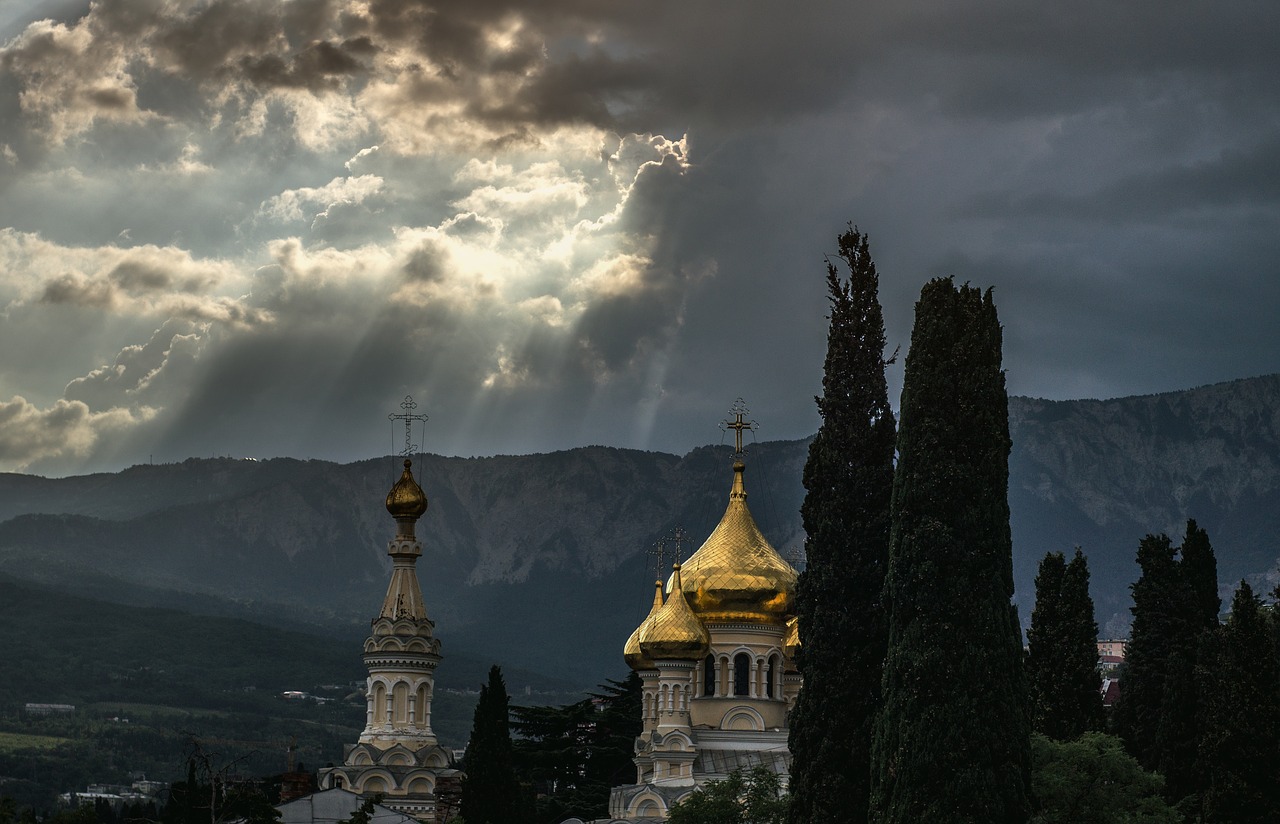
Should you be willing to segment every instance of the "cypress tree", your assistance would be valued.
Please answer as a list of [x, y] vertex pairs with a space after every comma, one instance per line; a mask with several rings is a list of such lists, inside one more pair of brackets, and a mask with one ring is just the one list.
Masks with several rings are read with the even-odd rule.
[[1178, 646], [1177, 627], [1184, 619], [1179, 613], [1185, 602], [1181, 595], [1174, 549], [1167, 535], [1149, 535], [1140, 540], [1137, 554], [1140, 576], [1131, 587], [1133, 621], [1121, 681], [1121, 698], [1115, 710], [1117, 731], [1130, 752], [1146, 770], [1156, 769], [1159, 761], [1156, 739], [1164, 697], [1166, 670], [1173, 650]]
[[1157, 770], [1165, 776], [1167, 796], [1173, 800], [1194, 797], [1204, 789], [1204, 766], [1200, 760], [1202, 729], [1202, 696], [1196, 675], [1198, 654], [1207, 636], [1211, 637], [1218, 627], [1216, 560], [1207, 534], [1189, 519], [1183, 544], [1175, 549], [1167, 535], [1148, 535], [1139, 543], [1138, 560], [1142, 575], [1132, 586], [1134, 619], [1121, 682], [1121, 698], [1116, 710], [1116, 726], [1128, 749], [1146, 769]]
[[869, 795], [871, 730], [878, 703], [887, 632], [881, 596], [888, 555], [889, 505], [892, 485], [895, 423], [886, 390], [883, 317], [878, 299], [878, 276], [864, 235], [851, 226], [838, 237], [839, 256], [851, 271], [848, 282], [842, 280], [835, 264], [827, 262], [827, 283], [831, 309], [822, 396], [816, 399], [823, 422], [810, 448], [803, 476], [806, 494], [801, 510], [806, 534], [807, 565], [798, 582], [797, 605], [801, 643], [797, 661], [805, 683], [791, 717], [789, 746], [792, 753], [790, 821], [795, 824], [865, 821]]
[[1004, 376], [1001, 366], [1001, 331], [991, 293], [967, 286], [957, 289], [950, 279], [936, 279], [923, 287], [905, 368], [893, 489], [890, 558], [885, 588], [889, 620], [889, 641], [883, 681], [883, 709], [876, 723], [872, 758], [872, 820], [879, 822], [1025, 822], [1029, 814], [1030, 734], [1020, 629], [1014, 605], [1007, 484], [1010, 444]]
[[1180, 550], [1180, 567], [1187, 585], [1190, 589], [1189, 596], [1191, 600], [1193, 631], [1214, 630], [1219, 626], [1219, 616], [1221, 601], [1219, 597], [1216, 558], [1206, 531], [1198, 527], [1195, 519], [1188, 519], [1186, 526], [1186, 532]]
[[1089, 574], [1086, 560], [1079, 548], [1069, 565], [1061, 553], [1048, 553], [1041, 562], [1036, 580], [1036, 602], [1028, 632], [1027, 684], [1031, 698], [1032, 722], [1035, 730], [1058, 741], [1073, 741], [1085, 732], [1101, 730], [1103, 711], [1100, 692], [1100, 677], [1097, 670], [1097, 629], [1092, 601], [1088, 591]]
[[490, 670], [487, 684], [483, 686], [474, 712], [471, 736], [464, 758], [465, 774], [462, 783], [461, 814], [467, 824], [502, 824], [522, 820], [523, 807], [520, 790], [514, 773], [509, 725], [509, 700], [500, 669], [496, 664]]
[[1205, 765], [1207, 780], [1203, 798], [1204, 821], [1213, 824], [1248, 824], [1280, 821], [1280, 664], [1274, 656], [1274, 640], [1270, 620], [1248, 584], [1242, 581], [1233, 598], [1231, 613], [1222, 629], [1213, 635], [1214, 642], [1204, 644], [1199, 672], [1203, 683], [1203, 735], [1201, 743], [1201, 763]]

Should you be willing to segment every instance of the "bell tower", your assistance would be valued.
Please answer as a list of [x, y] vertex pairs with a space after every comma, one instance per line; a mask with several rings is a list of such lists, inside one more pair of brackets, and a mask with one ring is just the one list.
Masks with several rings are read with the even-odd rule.
[[[434, 672], [441, 659], [439, 640], [434, 637], [434, 622], [428, 617], [415, 567], [423, 547], [415, 532], [416, 523], [428, 509], [427, 497], [412, 473], [412, 461], [405, 456], [402, 474], [386, 496], [385, 507], [396, 523], [396, 532], [387, 545], [392, 567], [388, 588], [380, 609], [371, 622], [371, 633], [364, 643], [363, 658], [369, 674], [366, 683], [366, 725], [356, 744], [347, 746], [343, 765], [320, 770], [320, 789], [343, 788], [364, 796], [382, 795], [381, 804], [411, 816], [427, 824], [437, 821], [435, 787], [440, 774], [450, 770], [449, 754], [439, 746], [431, 725], [431, 705], [434, 688]], [[426, 416], [412, 415], [413, 399], [408, 398], [400, 405], [411, 411], [390, 417], [424, 421]]]

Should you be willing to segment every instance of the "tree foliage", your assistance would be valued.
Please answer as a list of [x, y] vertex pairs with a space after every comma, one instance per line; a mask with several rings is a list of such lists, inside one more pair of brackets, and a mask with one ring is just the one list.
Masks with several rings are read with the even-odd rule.
[[611, 788], [634, 777], [634, 739], [642, 731], [641, 708], [642, 684], [638, 675], [632, 671], [624, 681], [609, 680], [587, 699], [564, 706], [513, 707], [514, 727], [520, 737], [514, 743], [514, 759], [518, 778], [534, 788], [536, 821], [561, 821], [572, 815], [587, 820], [606, 816]]
[[671, 808], [667, 824], [783, 824], [787, 817], [788, 800], [781, 792], [778, 776], [766, 767], [758, 766], [749, 771], [735, 770], [723, 781], [711, 781], [695, 790]]
[[1148, 535], [1140, 541], [1137, 559], [1142, 574], [1132, 586], [1134, 619], [1121, 680], [1121, 698], [1116, 710], [1116, 727], [1127, 748], [1145, 769], [1159, 770], [1166, 778], [1166, 791], [1171, 799], [1190, 798], [1185, 806], [1196, 806], [1195, 798], [1203, 789], [1205, 774], [1199, 753], [1202, 734], [1201, 699], [1196, 676], [1198, 651], [1205, 636], [1218, 628], [1216, 561], [1207, 534], [1189, 519], [1183, 544], [1175, 548], [1167, 535]]
[[1280, 661], [1276, 659], [1272, 622], [1248, 584], [1242, 581], [1234, 596], [1229, 620], [1202, 647], [1198, 671], [1201, 682], [1203, 733], [1200, 743], [1200, 760], [1208, 774], [1202, 801], [1203, 821], [1213, 824], [1248, 824], [1280, 821]]
[[1182, 821], [1181, 815], [1162, 799], [1163, 779], [1160, 774], [1144, 771], [1134, 758], [1126, 753], [1118, 738], [1097, 732], [1088, 732], [1073, 741], [1056, 741], [1038, 734], [1032, 736], [1033, 773], [1032, 778], [1033, 791], [1041, 807], [1032, 819], [1032, 824], [1177, 824]]
[[806, 534], [807, 565], [798, 582], [797, 599], [801, 645], [798, 661], [805, 683], [790, 720], [792, 823], [865, 821], [869, 793], [871, 728], [879, 703], [880, 681], [888, 635], [881, 595], [888, 558], [889, 506], [892, 487], [895, 423], [886, 392], [883, 318], [878, 298], [878, 278], [865, 235], [851, 227], [838, 238], [839, 256], [851, 273], [844, 282], [836, 265], [828, 260], [827, 281], [831, 309], [822, 396], [816, 399], [823, 423], [810, 447], [803, 477], [806, 496], [801, 510]]
[[462, 783], [461, 815], [468, 824], [505, 824], [526, 819], [520, 790], [514, 771], [509, 722], [509, 699], [500, 668], [495, 665], [490, 670], [487, 684], [483, 686], [475, 709], [472, 732], [464, 757], [465, 773]]
[[966, 286], [957, 289], [950, 279], [937, 279], [924, 286], [919, 302], [904, 376], [892, 501], [890, 557], [885, 589], [889, 619], [888, 655], [885, 662], [883, 707], [876, 724], [872, 758], [872, 820], [880, 822], [1025, 822], [1029, 814], [1030, 749], [1021, 633], [1014, 605], [1009, 510], [1007, 501], [1009, 438], [1006, 389], [1001, 364], [1001, 331], [991, 294]]
[[1097, 628], [1089, 586], [1088, 562], [1078, 548], [1069, 564], [1061, 553], [1048, 553], [1041, 562], [1036, 579], [1036, 600], [1028, 635], [1027, 682], [1031, 701], [1032, 723], [1035, 730], [1060, 742], [1075, 739], [1085, 732], [1102, 729], [1103, 715], [1097, 659]]

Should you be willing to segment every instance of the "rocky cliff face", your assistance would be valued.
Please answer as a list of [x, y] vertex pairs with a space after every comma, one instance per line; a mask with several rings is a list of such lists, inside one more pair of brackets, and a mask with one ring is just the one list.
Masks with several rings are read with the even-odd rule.
[[[390, 565], [385, 548], [394, 528], [381, 502], [400, 471], [397, 459], [385, 458], [345, 465], [284, 459], [266, 461], [192, 460], [172, 465], [135, 467], [120, 473], [53, 480], [0, 474], [0, 574], [114, 600], [252, 617], [277, 623], [321, 625], [358, 636], [381, 599]], [[577, 674], [586, 686], [621, 672], [620, 645], [648, 609], [654, 572], [647, 549], [679, 524], [700, 544], [724, 511], [731, 478], [729, 449], [709, 446], [682, 456], [587, 446], [554, 454], [464, 459], [427, 456], [414, 468], [432, 502], [418, 529], [425, 548], [419, 567], [427, 603], [445, 643], [506, 664]], [[1103, 634], [1127, 632], [1129, 583], [1138, 575], [1133, 554], [1142, 535], [1163, 530], [1178, 537], [1188, 516], [1207, 528], [1217, 550], [1224, 597], [1244, 575], [1270, 590], [1280, 547], [1280, 375], [1168, 394], [1106, 401], [1011, 400], [1010, 498], [1019, 608], [1025, 623], [1031, 612], [1035, 569], [1043, 553], [1082, 547], [1089, 556]], [[749, 505], [767, 536], [785, 556], [804, 544], [799, 515], [807, 441], [759, 444], [748, 457]]]
[[[342, 466], [318, 461], [191, 460], [175, 465], [134, 467], [119, 474], [55, 480], [0, 475], [0, 573], [97, 597], [241, 615], [293, 625], [318, 624], [357, 632], [380, 603], [390, 566], [385, 547], [395, 529], [382, 500], [399, 473], [399, 459], [386, 458]], [[586, 685], [621, 670], [619, 647], [648, 609], [654, 572], [648, 548], [679, 525], [701, 541], [725, 510], [731, 479], [731, 452], [723, 447], [697, 449], [683, 457], [594, 446], [551, 454], [470, 459], [424, 456], [414, 468], [431, 502], [417, 532], [425, 545], [419, 570], [429, 610], [446, 642], [480, 647], [499, 661], [580, 671]], [[761, 443], [748, 457], [749, 501], [762, 527], [780, 549], [799, 548], [803, 542], [798, 509], [804, 492], [799, 482], [807, 442]]]
[[1139, 574], [1133, 559], [1139, 539], [1147, 533], [1165, 532], [1177, 540], [1191, 517], [1207, 530], [1217, 552], [1224, 603], [1242, 576], [1251, 578], [1267, 592], [1276, 582], [1276, 562], [1280, 555], [1280, 374], [1171, 393], [1103, 401], [1056, 402], [1012, 397], [1009, 421], [1014, 444], [1010, 467], [1010, 493], [1020, 593], [1030, 597], [1035, 566], [1046, 551], [1068, 551], [1078, 544], [1089, 554], [1100, 624], [1113, 635], [1127, 632], [1128, 584]]

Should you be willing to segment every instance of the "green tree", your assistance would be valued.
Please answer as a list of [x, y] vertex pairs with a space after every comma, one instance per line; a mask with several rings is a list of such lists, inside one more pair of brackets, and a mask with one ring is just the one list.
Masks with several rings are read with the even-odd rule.
[[1029, 720], [1020, 627], [1014, 605], [1010, 531], [1007, 495], [1010, 443], [1004, 375], [1001, 366], [1001, 331], [991, 294], [966, 285], [957, 289], [950, 279], [936, 279], [925, 285], [918, 303], [910, 350], [906, 360], [893, 488], [890, 557], [885, 589], [889, 622], [889, 641], [883, 681], [883, 709], [877, 720], [873, 745], [871, 819], [878, 822], [1026, 822], [1030, 811]]
[[7, 796], [0, 796], [0, 824], [36, 824], [35, 811], [30, 807], [20, 807], [16, 800]]
[[781, 793], [778, 776], [766, 767], [758, 766], [749, 771], [735, 770], [722, 781], [711, 781], [695, 790], [671, 808], [667, 824], [784, 824], [788, 810], [788, 799]]
[[375, 797], [365, 798], [360, 805], [345, 822], [345, 824], [370, 824], [375, 813], [375, 808], [381, 795]]
[[1188, 519], [1186, 526], [1186, 532], [1179, 552], [1180, 556], [1179, 565], [1187, 585], [1190, 589], [1189, 595], [1192, 608], [1192, 624], [1198, 630], [1218, 628], [1221, 603], [1218, 591], [1218, 583], [1216, 557], [1206, 531], [1198, 526], [1194, 519]]
[[851, 227], [838, 238], [839, 256], [851, 272], [848, 282], [842, 280], [836, 265], [827, 261], [827, 282], [831, 307], [822, 397], [816, 399], [823, 423], [810, 447], [803, 477], [806, 494], [801, 510], [806, 534], [807, 567], [798, 580], [797, 599], [801, 645], [797, 659], [805, 683], [790, 719], [789, 745], [792, 755], [790, 820], [795, 824], [865, 821], [869, 795], [871, 730], [878, 707], [887, 629], [881, 596], [888, 559], [889, 506], [892, 489], [895, 425], [885, 383], [885, 338], [876, 271], [866, 236]]
[[487, 684], [483, 686], [474, 712], [472, 732], [464, 757], [465, 773], [462, 783], [461, 815], [468, 824], [503, 824], [523, 820], [521, 792], [513, 769], [512, 748], [509, 726], [509, 700], [500, 669], [496, 664], [490, 670]]
[[1216, 561], [1207, 534], [1189, 519], [1183, 544], [1175, 549], [1167, 535], [1148, 535], [1140, 541], [1137, 558], [1141, 574], [1132, 586], [1134, 619], [1121, 680], [1121, 698], [1116, 710], [1116, 728], [1127, 748], [1145, 769], [1158, 770], [1166, 778], [1166, 791], [1170, 800], [1187, 799], [1183, 807], [1198, 807], [1197, 795], [1204, 789], [1205, 766], [1200, 762], [1201, 720], [1201, 697], [1196, 675], [1198, 651], [1205, 636], [1218, 628]]
[[535, 811], [539, 821], [559, 821], [572, 816], [588, 820], [606, 816], [611, 788], [634, 776], [634, 739], [642, 731], [641, 706], [642, 682], [633, 671], [624, 681], [609, 680], [587, 699], [564, 706], [513, 707], [514, 728], [520, 737], [514, 741], [514, 762], [518, 777], [533, 786], [536, 793]]
[[1061, 553], [1048, 553], [1041, 562], [1036, 580], [1036, 600], [1028, 634], [1027, 683], [1031, 701], [1032, 723], [1035, 730], [1051, 738], [1062, 741], [1075, 739], [1085, 732], [1102, 728], [1103, 715], [1099, 674], [1097, 670], [1097, 628], [1092, 600], [1088, 590], [1089, 575], [1086, 559], [1078, 548], [1069, 565]]
[[1273, 631], [1266, 612], [1248, 584], [1242, 581], [1234, 596], [1228, 622], [1202, 648], [1199, 672], [1202, 683], [1203, 736], [1200, 743], [1201, 761], [1208, 775], [1203, 797], [1203, 820], [1212, 824], [1248, 824], [1280, 821], [1280, 663], [1275, 659]]
[[1032, 824], [1179, 824], [1183, 817], [1162, 798], [1164, 780], [1159, 774], [1144, 771], [1134, 758], [1126, 753], [1119, 739], [1097, 732], [1088, 732], [1073, 741], [1056, 741], [1038, 734], [1032, 736], [1033, 773], [1032, 787], [1041, 809], [1032, 817]]

